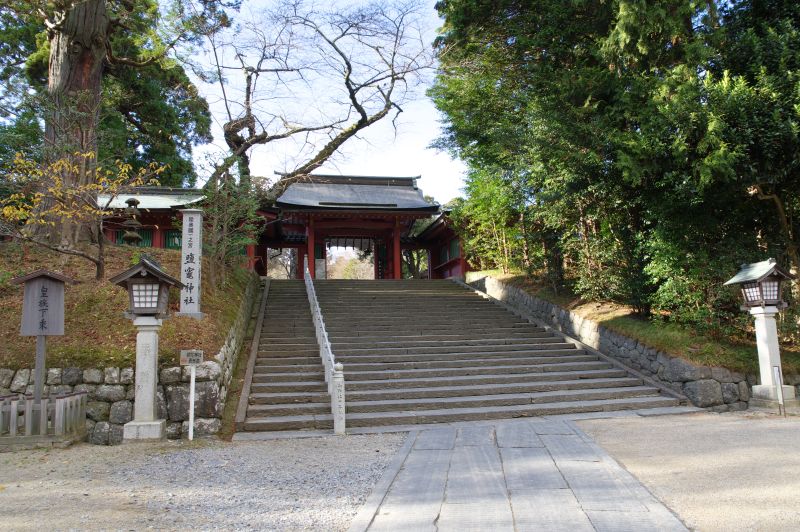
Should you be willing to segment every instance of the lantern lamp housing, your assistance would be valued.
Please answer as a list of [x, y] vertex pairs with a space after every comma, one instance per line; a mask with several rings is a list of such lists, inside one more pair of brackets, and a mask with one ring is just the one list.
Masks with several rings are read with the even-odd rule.
[[793, 279], [793, 275], [779, 267], [774, 258], [765, 261], [749, 264], [742, 264], [740, 271], [723, 285], [740, 285], [744, 303], [743, 309], [757, 307], [774, 306], [783, 309], [787, 304], [781, 300], [781, 285], [783, 281]]
[[142, 255], [138, 264], [131, 268], [111, 278], [111, 282], [128, 290], [129, 296], [129, 317], [144, 316], [154, 316], [160, 319], [168, 317], [168, 310], [169, 291], [171, 287], [183, 288], [183, 284], [166, 273], [155, 260], [146, 255]]

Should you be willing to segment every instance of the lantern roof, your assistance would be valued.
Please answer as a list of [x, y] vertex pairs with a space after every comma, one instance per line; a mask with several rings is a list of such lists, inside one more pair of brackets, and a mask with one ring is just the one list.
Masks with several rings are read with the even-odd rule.
[[10, 280], [11, 284], [23, 284], [31, 280], [44, 277], [63, 283], [75, 284], [78, 282], [61, 274], [45, 269], [40, 269], [26, 275], [17, 277]]
[[749, 282], [759, 282], [771, 276], [779, 276], [785, 279], [794, 279], [794, 276], [779, 266], [774, 258], [770, 258], [764, 261], [748, 264], [742, 264], [740, 270], [735, 276], [724, 283], [724, 286]]
[[138, 275], [150, 274], [158, 279], [159, 281], [182, 289], [185, 286], [180, 281], [166, 273], [155, 259], [147, 255], [141, 255], [139, 263], [127, 270], [111, 278], [110, 282], [120, 287], [127, 288], [126, 284], [127, 280]]

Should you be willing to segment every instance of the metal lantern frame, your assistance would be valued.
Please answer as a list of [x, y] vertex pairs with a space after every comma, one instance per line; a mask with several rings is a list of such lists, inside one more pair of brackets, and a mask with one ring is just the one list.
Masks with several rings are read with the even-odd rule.
[[152, 316], [162, 319], [168, 316], [169, 289], [173, 287], [184, 288], [183, 283], [166, 273], [155, 260], [144, 254], [137, 265], [111, 278], [110, 282], [124, 288], [129, 292], [129, 317], [146, 316]]
[[781, 299], [782, 281], [794, 279], [794, 276], [779, 266], [774, 258], [761, 262], [741, 265], [741, 270], [723, 285], [739, 285], [744, 301], [743, 309], [758, 307], [774, 306], [780, 308], [786, 308], [786, 303]]

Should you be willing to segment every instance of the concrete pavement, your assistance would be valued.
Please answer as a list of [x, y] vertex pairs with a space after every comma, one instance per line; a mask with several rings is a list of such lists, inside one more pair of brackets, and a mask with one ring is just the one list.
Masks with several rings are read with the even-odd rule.
[[743, 412], [721, 414], [701, 413], [677, 416], [616, 418], [579, 421], [578, 425], [685, 521], [688, 526], [699, 531], [795, 531], [800, 530], [800, 416], [782, 417], [752, 410]]
[[687, 528], [642, 485], [568, 419], [529, 418], [471, 425], [449, 426], [411, 432], [404, 446], [352, 524], [351, 531], [517, 531], [554, 530], [585, 531], [683, 531]]

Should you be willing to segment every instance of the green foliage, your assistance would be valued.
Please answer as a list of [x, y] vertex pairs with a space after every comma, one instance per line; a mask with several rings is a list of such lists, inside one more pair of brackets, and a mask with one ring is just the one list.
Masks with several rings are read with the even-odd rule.
[[220, 289], [227, 283], [227, 272], [235, 270], [242, 265], [243, 256], [242, 251], [246, 246], [257, 242], [258, 236], [263, 229], [263, 219], [257, 212], [261, 202], [256, 192], [259, 188], [260, 183], [237, 184], [231, 176], [225, 176], [216, 187], [209, 187], [205, 190], [204, 219], [205, 226], [204, 241], [204, 255], [210, 258], [210, 277], [213, 284]]
[[[705, 1], [636, 2], [627, 0], [536, 1], [441, 0], [436, 6], [445, 21], [437, 45], [441, 68], [430, 94], [446, 118], [446, 132], [437, 144], [468, 162], [467, 198], [454, 210], [472, 258], [480, 268], [523, 268], [544, 277], [554, 289], [565, 286], [587, 299], [620, 301], [646, 316], [653, 310], [670, 320], [699, 326], [711, 334], [734, 333], [744, 325], [734, 292], [719, 286], [741, 264], [772, 256], [796, 271], [800, 266], [798, 215], [800, 211], [800, 5], [791, 1], [741, 0], [721, 4]], [[800, 289], [795, 282], [793, 300], [800, 303]]]
[[[109, 3], [109, 8], [120, 24], [111, 34], [108, 45], [114, 57], [125, 58], [138, 65], [112, 61], [105, 66], [102, 86], [101, 119], [98, 130], [99, 150], [98, 161], [120, 160], [139, 168], [154, 162], [169, 169], [162, 175], [161, 184], [167, 186], [195, 185], [196, 176], [192, 162], [192, 147], [210, 141], [210, 112], [207, 104], [178, 61], [167, 57], [168, 48], [178, 35], [190, 33], [197, 22], [193, 17], [163, 17], [156, 0], [136, 0], [126, 8], [116, 3]], [[0, 165], [8, 164], [16, 151], [24, 151], [28, 157], [37, 157], [44, 136], [39, 125], [44, 115], [50, 49], [44, 22], [33, 9], [26, 11], [22, 2], [15, 7], [0, 7]], [[206, 2], [210, 7], [218, 2]], [[182, 5], [189, 2], [173, 2]]]

